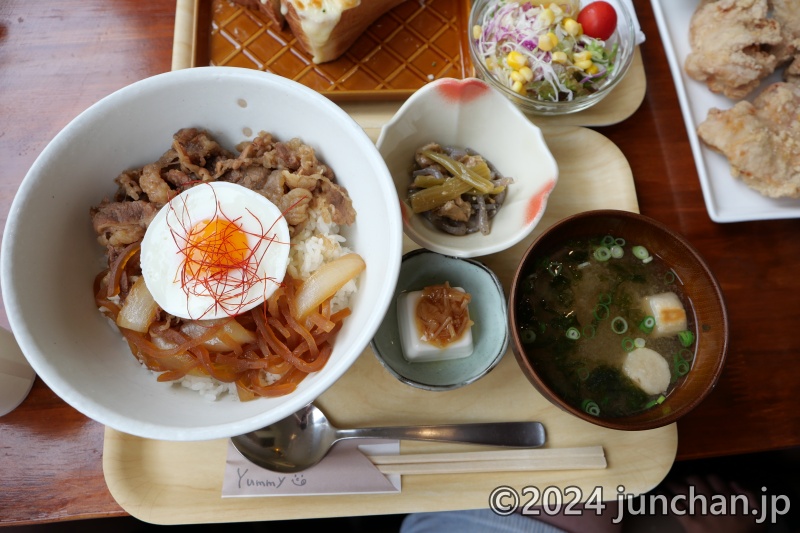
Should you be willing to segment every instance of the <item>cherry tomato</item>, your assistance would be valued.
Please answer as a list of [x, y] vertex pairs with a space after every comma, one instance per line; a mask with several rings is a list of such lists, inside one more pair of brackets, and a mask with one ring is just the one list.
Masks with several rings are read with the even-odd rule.
[[606, 2], [602, 1], [596, 1], [585, 6], [578, 15], [577, 22], [581, 24], [585, 34], [591, 37], [602, 40], [607, 40], [613, 33], [617, 25], [617, 15], [613, 6]]

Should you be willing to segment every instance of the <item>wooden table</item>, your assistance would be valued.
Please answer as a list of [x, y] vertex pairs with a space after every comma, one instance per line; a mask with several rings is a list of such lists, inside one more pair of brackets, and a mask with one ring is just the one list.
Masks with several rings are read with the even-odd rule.
[[[618, 145], [629, 161], [634, 174], [641, 212], [683, 233], [705, 257], [721, 283], [728, 305], [732, 332], [727, 366], [717, 387], [705, 402], [679, 423], [679, 460], [770, 450], [800, 445], [800, 410], [796, 409], [795, 391], [800, 390], [800, 335], [795, 334], [800, 313], [800, 278], [793, 269], [800, 256], [800, 220], [716, 224], [708, 217], [669, 69], [648, 0], [634, 0], [647, 41], [641, 48], [649, 86], [642, 107], [626, 122], [598, 130]], [[6, 0], [0, 4], [0, 216], [3, 226], [14, 194], [35, 157], [65, 124], [95, 101], [132, 82], [171, 69], [175, 0], [63, 0], [59, 2], [31, 2]], [[107, 491], [102, 471], [103, 427], [70, 408], [37, 379], [29, 397], [18, 409], [0, 419], [0, 524], [13, 525], [69, 519], [126, 515]]]

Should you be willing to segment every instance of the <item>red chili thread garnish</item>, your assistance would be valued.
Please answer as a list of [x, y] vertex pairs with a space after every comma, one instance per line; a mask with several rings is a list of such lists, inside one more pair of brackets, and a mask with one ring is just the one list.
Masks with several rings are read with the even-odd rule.
[[[239, 315], [244, 309], [265, 297], [268, 282], [279, 284], [273, 277], [259, 274], [261, 265], [271, 244], [289, 244], [278, 240], [273, 231], [275, 224], [284, 217], [285, 211], [265, 230], [262, 221], [249, 210], [245, 210], [252, 223], [242, 224], [243, 217], [232, 219], [225, 214], [217, 198], [216, 191], [212, 190], [215, 200], [215, 210], [210, 219], [197, 222], [193, 220], [185, 199], [181, 199], [184, 208], [181, 216], [171, 202], [169, 207], [177, 223], [177, 228], [170, 224], [171, 219], [167, 216], [167, 223], [181, 258], [181, 265], [174, 280], [179, 283], [188, 300], [192, 296], [212, 297], [213, 301], [200, 316], [191, 318], [201, 319], [213, 311], [216, 315], [220, 310], [229, 316]], [[250, 291], [258, 284], [264, 284], [264, 293], [259, 296], [250, 296]], [[245, 225], [259, 228], [257, 232], [245, 231]]]

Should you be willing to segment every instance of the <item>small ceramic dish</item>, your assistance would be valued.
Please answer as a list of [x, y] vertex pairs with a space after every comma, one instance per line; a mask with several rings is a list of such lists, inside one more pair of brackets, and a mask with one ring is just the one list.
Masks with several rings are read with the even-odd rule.
[[[473, 35], [474, 28], [483, 26], [501, 6], [508, 4], [507, 0], [475, 0], [473, 4], [468, 27], [471, 59], [478, 77], [485, 80], [525, 112], [540, 115], [562, 115], [582, 111], [596, 104], [608, 95], [625, 76], [632, 62], [636, 43], [636, 30], [633, 18], [623, 0], [607, 0], [617, 13], [617, 25], [612, 35], [605, 41], [606, 47], [614, 55], [613, 68], [607, 76], [597, 83], [595, 92], [567, 99], [563, 95], [559, 101], [550, 101], [520, 94], [512, 89], [513, 82], [506, 73], [498, 69], [487, 69], [487, 61], [483, 52], [505, 49], [495, 43], [485, 43], [483, 48]], [[584, 0], [580, 2], [581, 9], [595, 0]], [[535, 77], [528, 83], [532, 86], [542, 81]], [[564, 32], [563, 28], [559, 27], [555, 32]], [[555, 51], [564, 45], [559, 43]], [[526, 53], [535, 54], [537, 49]]]
[[[449, 257], [425, 250], [414, 250], [403, 257], [399, 278], [391, 304], [371, 344], [374, 353], [385, 369], [402, 382], [425, 390], [436, 391], [452, 390], [473, 382], [485, 375], [499, 363], [508, 346], [507, 308], [505, 295], [501, 284], [493, 272], [477, 261]], [[474, 348], [471, 355], [464, 358], [441, 361], [409, 363], [403, 356], [398, 320], [397, 297], [404, 292], [420, 290], [430, 285], [441, 284], [447, 281], [453, 287], [461, 287], [472, 296], [469, 306]]]
[[[446, 255], [465, 258], [477, 257], [505, 250], [527, 237], [543, 216], [549, 195], [557, 183], [558, 167], [544, 140], [541, 130], [527, 119], [524, 114], [498, 92], [481, 80], [472, 78], [464, 80], [441, 79], [426, 85], [405, 102], [394, 117], [382, 129], [377, 145], [391, 173], [401, 206], [405, 234], [422, 247]], [[417, 150], [432, 141], [444, 146], [473, 149], [496, 167], [501, 174], [514, 180], [508, 187], [504, 203], [491, 220], [491, 232], [487, 235], [477, 232], [464, 235], [452, 235], [436, 228], [423, 216], [414, 213], [407, 199]]]

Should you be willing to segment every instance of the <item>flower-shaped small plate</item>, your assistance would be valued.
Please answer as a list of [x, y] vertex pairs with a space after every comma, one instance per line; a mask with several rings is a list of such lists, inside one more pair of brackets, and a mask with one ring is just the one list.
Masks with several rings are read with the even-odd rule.
[[[462, 258], [478, 257], [502, 251], [521, 241], [532, 231], [543, 215], [550, 194], [558, 181], [558, 168], [540, 130], [511, 102], [484, 82], [475, 78], [460, 80], [444, 78], [430, 83], [412, 95], [382, 129], [377, 145], [392, 175], [400, 202], [405, 234], [420, 246], [439, 253]], [[412, 180], [415, 151], [431, 141], [441, 145], [474, 150], [494, 166], [503, 176], [513, 178], [503, 205], [490, 221], [490, 233], [486, 236], [479, 231], [463, 235], [452, 235], [434, 227], [425, 217], [414, 213], [408, 201], [408, 187]]]

